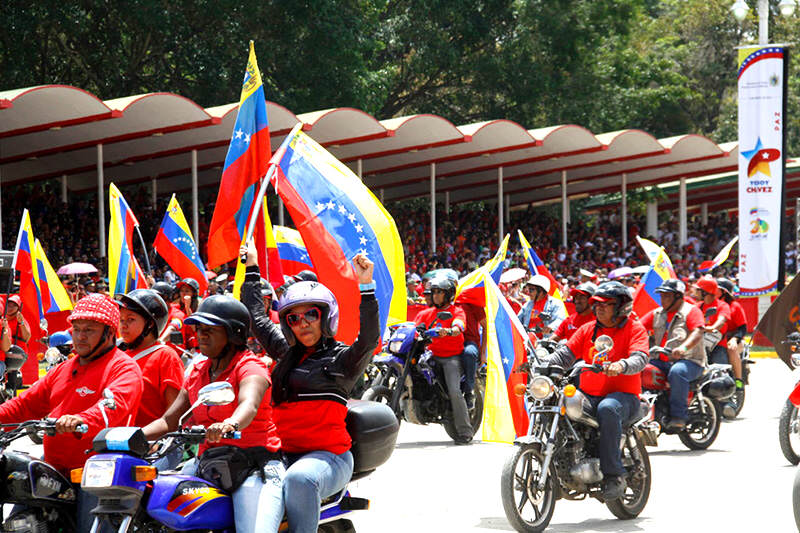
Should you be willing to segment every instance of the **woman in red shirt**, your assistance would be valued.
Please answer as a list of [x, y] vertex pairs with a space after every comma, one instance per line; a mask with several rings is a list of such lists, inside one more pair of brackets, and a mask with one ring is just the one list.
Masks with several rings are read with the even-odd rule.
[[[244, 305], [228, 296], [214, 295], [204, 300], [186, 322], [196, 327], [199, 350], [208, 358], [195, 364], [176, 399], [163, 416], [145, 427], [144, 432], [148, 439], [152, 440], [177, 429], [180, 417], [196, 402], [200, 388], [212, 382], [226, 381], [232, 385], [237, 401], [228, 405], [196, 407], [192, 413], [193, 423], [206, 426], [206, 442], [200, 446], [200, 464], [207, 449], [225, 446], [240, 449], [247, 457], [250, 465], [246, 479], [238, 486], [231, 489], [234, 509], [235, 528], [237, 532], [277, 532], [282, 518], [267, 512], [282, 501], [281, 481], [285, 471], [280, 450], [281, 444], [272, 415], [270, 396], [270, 377], [266, 364], [245, 347], [251, 318]], [[234, 431], [241, 431], [241, 439], [228, 439], [223, 436]], [[190, 474], [198, 466], [188, 465], [183, 471]]]

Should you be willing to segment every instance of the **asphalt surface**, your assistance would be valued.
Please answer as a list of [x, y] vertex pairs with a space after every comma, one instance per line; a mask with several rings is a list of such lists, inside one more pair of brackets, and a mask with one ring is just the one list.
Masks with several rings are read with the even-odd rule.
[[[633, 532], [756, 531], [797, 532], [792, 513], [791, 491], [795, 468], [786, 461], [779, 448], [777, 426], [781, 409], [800, 374], [790, 372], [784, 363], [775, 359], [761, 359], [753, 366], [744, 409], [736, 420], [724, 423], [717, 439], [707, 451], [690, 451], [674, 436], [661, 435], [658, 448], [649, 448], [653, 477], [649, 502], [637, 520], [621, 521], [615, 518], [606, 507], [595, 500], [576, 502], [558, 500], [548, 532]], [[371, 509], [357, 513], [352, 519], [358, 532], [396, 531], [419, 532], [513, 531], [504, 514], [500, 497], [500, 475], [504, 462], [513, 452], [513, 445], [475, 442], [472, 446], [455, 447], [440, 426], [419, 426], [403, 423], [395, 452], [389, 461], [370, 476], [351, 485], [351, 494], [371, 499]]]

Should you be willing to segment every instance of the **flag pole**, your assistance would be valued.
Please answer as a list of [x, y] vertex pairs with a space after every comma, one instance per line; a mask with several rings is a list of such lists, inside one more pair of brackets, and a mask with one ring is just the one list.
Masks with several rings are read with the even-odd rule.
[[[247, 244], [252, 237], [255, 229], [255, 223], [261, 210], [262, 205], [262, 201], [266, 193], [266, 190], [270, 182], [276, 171], [277, 165], [271, 164], [265, 177], [261, 182], [261, 185], [254, 201], [254, 208], [249, 219], [245, 238], [243, 242]], [[240, 261], [243, 265], [246, 261], [246, 255], [240, 256]]]
[[144, 253], [145, 262], [147, 274], [152, 277], [152, 272], [150, 263], [146, 247], [138, 224], [134, 226]]

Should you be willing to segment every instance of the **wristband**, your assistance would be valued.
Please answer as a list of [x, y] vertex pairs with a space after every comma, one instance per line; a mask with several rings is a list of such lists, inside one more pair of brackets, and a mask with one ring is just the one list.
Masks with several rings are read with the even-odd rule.
[[376, 285], [375, 281], [371, 281], [373, 282], [363, 284], [359, 284], [359, 290], [362, 292], [371, 290], [375, 290], [376, 286]]

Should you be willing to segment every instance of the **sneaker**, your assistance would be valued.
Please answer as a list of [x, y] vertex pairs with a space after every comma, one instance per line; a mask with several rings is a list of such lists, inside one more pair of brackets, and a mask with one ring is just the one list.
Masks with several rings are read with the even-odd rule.
[[675, 418], [672, 418], [667, 425], [666, 430], [669, 432], [679, 432], [684, 430], [686, 426], [686, 422], [687, 421]]
[[474, 392], [470, 391], [466, 393], [465, 392], [464, 396], [467, 408], [470, 411], [474, 409], [475, 405], [475, 401]]
[[612, 476], [614, 475], [605, 477], [602, 483], [602, 493], [603, 499], [607, 502], [617, 500], [623, 497], [627, 486], [624, 477], [620, 476]]
[[724, 418], [728, 420], [732, 420], [736, 418], [736, 410], [735, 405], [731, 402], [726, 402], [722, 407], [722, 414]]

